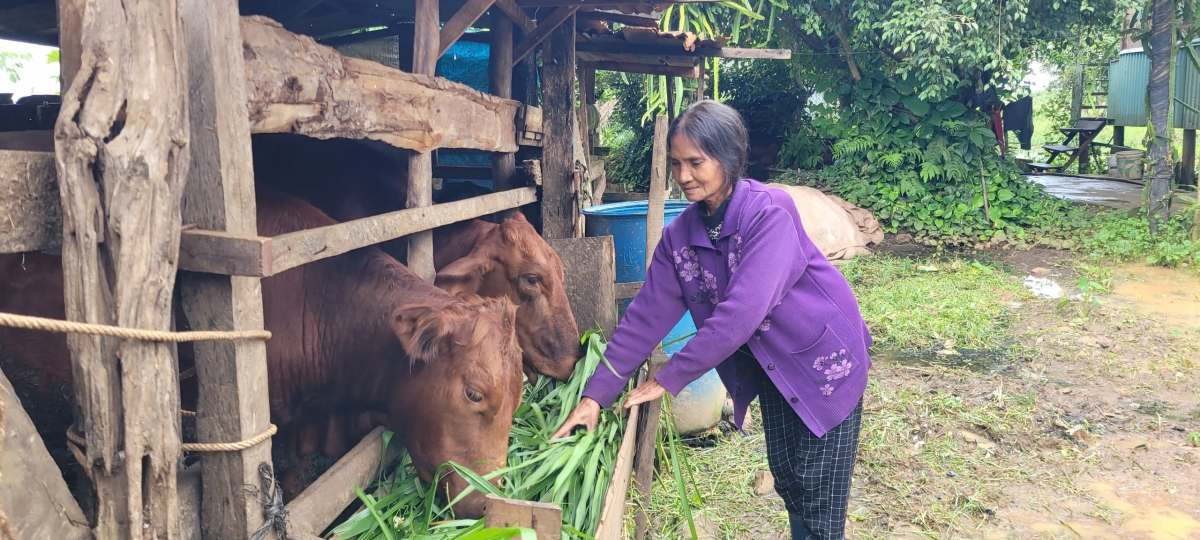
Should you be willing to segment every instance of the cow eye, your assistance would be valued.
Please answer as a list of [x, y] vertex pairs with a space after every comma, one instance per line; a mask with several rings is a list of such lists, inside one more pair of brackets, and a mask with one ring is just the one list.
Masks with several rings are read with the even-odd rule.
[[475, 403], [480, 403], [484, 397], [482, 393], [474, 389], [467, 387], [465, 390], [466, 395], [469, 400]]
[[540, 283], [541, 279], [539, 276], [532, 274], [527, 274], [522, 277], [523, 281], [527, 284], [531, 286], [536, 286]]

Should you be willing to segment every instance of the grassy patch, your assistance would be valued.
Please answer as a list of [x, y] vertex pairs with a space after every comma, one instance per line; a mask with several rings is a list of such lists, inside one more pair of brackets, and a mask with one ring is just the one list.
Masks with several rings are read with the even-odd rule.
[[1146, 217], [1138, 211], [1127, 212], [1121, 211], [1102, 212], [1093, 217], [1086, 226], [1078, 230], [1080, 252], [1093, 262], [1125, 262], [1138, 261], [1153, 265], [1172, 267], [1195, 266], [1200, 259], [1200, 242], [1195, 242], [1190, 239], [1192, 213], [1190, 209], [1179, 213], [1164, 225], [1157, 236], [1151, 235]]
[[912, 349], [939, 346], [946, 340], [954, 340], [957, 347], [976, 348], [994, 348], [1004, 341], [1011, 314], [1004, 302], [1028, 295], [1025, 289], [1003, 272], [983, 264], [955, 259], [947, 260], [916, 260], [877, 255], [857, 258], [839, 268], [849, 281], [856, 294], [864, 317], [867, 321], [877, 346]]

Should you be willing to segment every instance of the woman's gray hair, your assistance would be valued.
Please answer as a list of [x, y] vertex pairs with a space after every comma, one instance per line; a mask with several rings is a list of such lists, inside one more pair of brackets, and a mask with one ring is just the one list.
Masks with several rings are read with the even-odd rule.
[[706, 154], [717, 161], [726, 176], [723, 188], [731, 188], [743, 175], [747, 160], [748, 144], [748, 135], [740, 114], [732, 107], [710, 100], [702, 100], [692, 104], [671, 123], [668, 133], [668, 142], [674, 139], [676, 134], [681, 134], [688, 140]]

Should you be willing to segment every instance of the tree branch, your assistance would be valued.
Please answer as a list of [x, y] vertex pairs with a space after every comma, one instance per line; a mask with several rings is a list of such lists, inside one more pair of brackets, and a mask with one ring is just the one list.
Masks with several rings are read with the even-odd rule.
[[840, 24], [834, 24], [827, 11], [815, 5], [811, 6], [827, 25], [833, 27], [835, 34], [839, 41], [843, 50], [852, 77], [857, 83], [862, 78], [855, 59], [853, 55], [853, 51], [845, 34], [844, 30]]

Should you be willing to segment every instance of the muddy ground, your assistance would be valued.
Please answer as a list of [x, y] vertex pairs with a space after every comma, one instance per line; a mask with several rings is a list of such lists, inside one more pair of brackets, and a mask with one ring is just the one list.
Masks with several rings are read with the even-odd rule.
[[[1194, 270], [1171, 270], [1134, 265], [1080, 267], [1070, 252], [1035, 248], [1027, 251], [1004, 250], [957, 255], [1002, 267], [1011, 282], [1021, 282], [1030, 274], [1055, 280], [1067, 295], [1076, 294], [1080, 275], [1102, 281], [1110, 293], [1096, 292], [1097, 304], [1078, 300], [1061, 306], [1059, 300], [1005, 292], [998, 294], [1011, 316], [1006, 348], [984, 351], [877, 351], [865, 405], [862, 441], [849, 510], [849, 538], [971, 538], [1200, 539], [1200, 337], [1200, 275]], [[777, 495], [755, 496], [755, 473], [766, 468], [761, 433], [752, 428], [748, 434], [721, 433], [698, 442], [690, 451], [704, 511], [717, 538], [789, 538], [783, 505]], [[657, 493], [651, 510], [658, 537], [678, 537], [675, 500]], [[909, 245], [884, 248], [893, 255], [929, 256], [926, 250]]]

